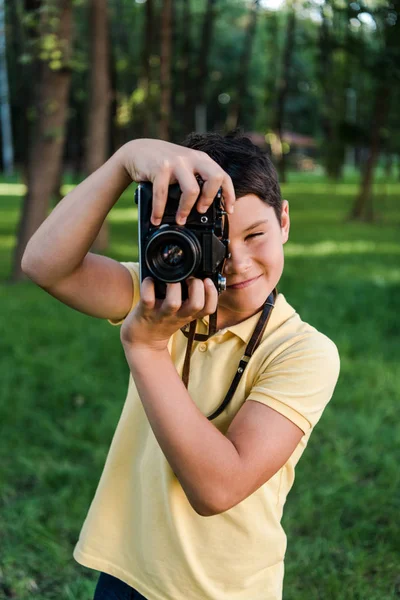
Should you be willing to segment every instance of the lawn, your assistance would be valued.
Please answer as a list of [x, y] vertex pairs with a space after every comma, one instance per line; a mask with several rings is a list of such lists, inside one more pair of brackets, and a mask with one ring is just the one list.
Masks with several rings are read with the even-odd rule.
[[[319, 176], [293, 174], [283, 189], [291, 209], [291, 237], [285, 248], [285, 270], [279, 288], [304, 319], [336, 341], [341, 357], [341, 374], [337, 388], [296, 470], [296, 481], [286, 504], [283, 524], [288, 536], [284, 600], [393, 600], [400, 597], [399, 534], [400, 492], [400, 429], [398, 425], [400, 374], [400, 183], [379, 182], [375, 185], [377, 224], [346, 223], [346, 217], [358, 187], [354, 177], [334, 186]], [[102, 321], [80, 314], [56, 301], [29, 281], [15, 285], [7, 283], [23, 189], [17, 178], [0, 181], [0, 373], [1, 377], [0, 512], [0, 599], [91, 600], [98, 574], [76, 564], [71, 555], [103, 467], [106, 456], [125, 398], [128, 370], [117, 329]], [[111, 245], [108, 255], [119, 260], [137, 260], [136, 212], [130, 187], [110, 213]]]

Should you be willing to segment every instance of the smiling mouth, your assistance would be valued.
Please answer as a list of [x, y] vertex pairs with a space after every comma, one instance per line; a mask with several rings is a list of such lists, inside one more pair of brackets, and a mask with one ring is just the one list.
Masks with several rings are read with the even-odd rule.
[[245, 288], [249, 286], [261, 277], [261, 275], [259, 275], [259, 276], [249, 280], [232, 285], [228, 285], [227, 288], [232, 289], [240, 289]]

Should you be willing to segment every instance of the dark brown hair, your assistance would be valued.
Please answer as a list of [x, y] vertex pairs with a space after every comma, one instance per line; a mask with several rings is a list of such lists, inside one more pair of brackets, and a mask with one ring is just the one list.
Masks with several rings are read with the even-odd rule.
[[250, 194], [254, 194], [273, 208], [279, 222], [281, 225], [281, 218], [282, 200], [278, 178], [275, 168], [270, 159], [266, 154], [238, 129], [224, 135], [214, 132], [210, 132], [202, 134], [191, 133], [180, 145], [205, 152], [228, 173], [232, 180], [237, 198]]

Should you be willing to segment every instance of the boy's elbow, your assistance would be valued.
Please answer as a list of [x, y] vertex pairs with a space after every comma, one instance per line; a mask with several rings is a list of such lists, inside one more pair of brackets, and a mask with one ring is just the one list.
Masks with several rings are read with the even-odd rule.
[[32, 253], [29, 248], [29, 240], [24, 250], [21, 261], [21, 268], [24, 273], [29, 276], [30, 273], [32, 273], [34, 261], [32, 257]]
[[214, 494], [211, 498], [205, 499], [203, 498], [199, 500], [194, 501], [188, 498], [191, 505], [195, 512], [201, 516], [206, 517], [214, 516], [222, 513], [226, 511], [225, 505], [221, 501], [220, 503]]
[[202, 506], [196, 505], [194, 507], [193, 503], [192, 506], [197, 514], [203, 517], [207, 517], [214, 516], [223, 512], [203, 505]]
[[32, 271], [32, 266], [27, 256], [26, 249], [22, 257], [21, 264], [21, 268], [22, 272], [30, 278], [33, 278], [31, 277]]
[[38, 281], [38, 277], [31, 260], [25, 256], [27, 255], [25, 254], [24, 254], [21, 261], [21, 269], [24, 274], [32, 281], [35, 283], [39, 282]]
[[47, 277], [43, 277], [43, 274], [46, 272], [44, 268], [41, 264], [39, 259], [35, 257], [29, 252], [28, 248], [26, 248], [21, 260], [21, 269], [24, 274], [33, 282], [37, 285], [44, 288], [48, 284]]

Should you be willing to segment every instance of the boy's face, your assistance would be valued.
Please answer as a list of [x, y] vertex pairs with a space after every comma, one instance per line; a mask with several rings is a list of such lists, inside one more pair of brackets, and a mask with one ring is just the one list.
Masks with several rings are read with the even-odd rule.
[[268, 296], [277, 285], [281, 277], [284, 264], [283, 244], [288, 240], [290, 224], [288, 201], [282, 200], [282, 223], [278, 222], [274, 209], [254, 195], [250, 194], [240, 198], [236, 201], [234, 214], [229, 216], [229, 250], [232, 258], [226, 260], [223, 274], [226, 278], [227, 289], [220, 294], [218, 302], [218, 328], [234, 324], [242, 321], [259, 311]]

